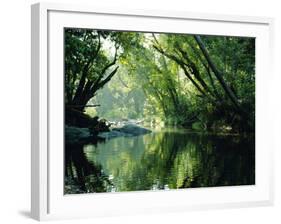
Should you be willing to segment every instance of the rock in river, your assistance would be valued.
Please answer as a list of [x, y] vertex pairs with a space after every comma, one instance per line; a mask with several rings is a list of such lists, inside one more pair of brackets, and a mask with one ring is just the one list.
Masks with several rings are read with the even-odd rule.
[[151, 130], [145, 128], [132, 124], [126, 124], [128, 125], [124, 125], [123, 127], [111, 129], [113, 130], [109, 132], [103, 132], [98, 134], [98, 138], [99, 137], [103, 138], [108, 139], [116, 137], [130, 137], [134, 136], [143, 135], [149, 133], [151, 133]]
[[124, 133], [129, 134], [134, 136], [146, 134], [151, 132], [151, 130], [141, 127], [137, 125], [131, 124], [127, 124], [120, 128], [115, 128], [112, 130], [117, 131]]
[[[117, 137], [130, 137], [134, 136], [143, 135], [151, 132], [150, 130], [133, 124], [127, 124], [122, 127], [118, 128], [115, 128], [108, 132], [102, 132], [98, 133], [97, 137], [104, 139], [109, 139]], [[92, 141], [95, 137], [90, 131], [88, 128], [83, 128], [71, 126], [66, 126], [65, 129], [65, 140], [67, 144], [84, 144]]]

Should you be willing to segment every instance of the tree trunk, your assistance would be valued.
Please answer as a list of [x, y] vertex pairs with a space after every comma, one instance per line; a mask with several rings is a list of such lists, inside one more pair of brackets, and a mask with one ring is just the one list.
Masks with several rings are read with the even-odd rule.
[[202, 52], [210, 67], [218, 80], [228, 96], [239, 112], [243, 112], [243, 111], [239, 104], [238, 100], [235, 95], [231, 89], [227, 84], [224, 79], [222, 74], [221, 73], [216, 67], [211, 58], [203, 42], [202, 41], [200, 36], [196, 35], [194, 35], [194, 37]]

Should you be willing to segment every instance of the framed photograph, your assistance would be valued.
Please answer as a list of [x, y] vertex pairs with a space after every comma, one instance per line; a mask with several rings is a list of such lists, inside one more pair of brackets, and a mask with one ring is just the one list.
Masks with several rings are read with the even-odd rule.
[[162, 212], [176, 212], [198, 209], [271, 205], [273, 201], [273, 165], [270, 129], [271, 120], [268, 93], [273, 75], [271, 69], [273, 20], [269, 18], [178, 12], [152, 11], [116, 9], [98, 9], [94, 7], [39, 3], [32, 6], [32, 194], [31, 205], [32, 217], [39, 220], [107, 216]]

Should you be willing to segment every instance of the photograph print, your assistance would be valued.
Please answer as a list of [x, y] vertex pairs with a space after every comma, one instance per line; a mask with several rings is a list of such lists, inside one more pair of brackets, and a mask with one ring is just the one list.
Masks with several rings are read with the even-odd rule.
[[141, 191], [163, 191], [192, 188], [255, 185], [255, 37], [217, 36], [193, 34], [161, 33], [70, 28], [64, 28], [64, 194], [72, 194]]

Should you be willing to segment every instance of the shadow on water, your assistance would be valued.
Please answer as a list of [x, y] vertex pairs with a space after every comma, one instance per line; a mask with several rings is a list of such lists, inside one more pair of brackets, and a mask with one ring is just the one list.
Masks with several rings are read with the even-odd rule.
[[66, 150], [65, 157], [66, 161], [65, 174], [65, 194], [77, 193], [98, 192], [127, 191], [169, 189], [221, 186], [250, 185], [255, 184], [255, 141], [254, 136], [220, 136], [201, 134], [188, 133], [180, 131], [161, 131], [141, 136], [133, 137], [123, 137], [112, 139], [102, 143], [83, 145], [66, 145]]
[[66, 165], [65, 170], [65, 194], [74, 193], [102, 192], [104, 192], [113, 184], [109, 180], [107, 176], [103, 173], [101, 165], [89, 163], [83, 151], [83, 145], [66, 145], [65, 161]]

